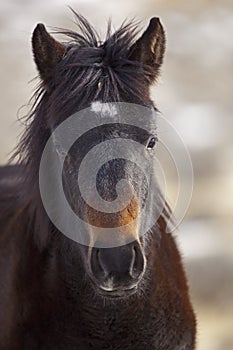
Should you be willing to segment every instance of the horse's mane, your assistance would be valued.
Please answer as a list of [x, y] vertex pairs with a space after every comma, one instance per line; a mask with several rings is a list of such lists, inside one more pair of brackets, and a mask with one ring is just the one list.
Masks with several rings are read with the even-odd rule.
[[[43, 81], [40, 81], [38, 86], [30, 101], [32, 105], [30, 112], [26, 117], [22, 118], [26, 125], [26, 129], [23, 134], [19, 143], [13, 154], [12, 159], [19, 159], [20, 163], [27, 164], [31, 157], [35, 158], [32, 153], [36, 140], [40, 141], [42, 136], [41, 131], [43, 127], [46, 134], [46, 123], [48, 118], [52, 119], [54, 115], [59, 116], [62, 120], [79, 110], [86, 107], [92, 102], [99, 99], [105, 102], [120, 102], [123, 95], [125, 100], [133, 103], [132, 98], [140, 104], [145, 105], [145, 80], [150, 77], [150, 72], [148, 66], [142, 66], [138, 61], [129, 59], [129, 51], [136, 39], [138, 32], [138, 24], [134, 21], [124, 22], [119, 29], [113, 32], [111, 23], [109, 20], [105, 40], [101, 41], [98, 34], [88, 21], [82, 16], [72, 10], [75, 15], [78, 32], [62, 29], [56, 29], [54, 33], [64, 35], [67, 40], [63, 43], [66, 49], [63, 59], [59, 62], [53, 83], [55, 89], [49, 94]], [[52, 124], [58, 124], [61, 120], [53, 120]], [[48, 140], [49, 134], [46, 135]]]
[[[83, 105], [98, 98], [104, 102], [111, 101], [121, 101], [121, 96], [126, 96], [128, 95], [135, 96], [139, 103], [144, 104], [145, 98], [143, 94], [144, 90], [141, 83], [146, 77], [150, 75], [149, 67], [143, 67], [138, 61], [130, 59], [130, 51], [139, 31], [138, 24], [134, 21], [123, 22], [119, 29], [113, 32], [111, 21], [108, 22], [107, 33], [104, 41], [101, 40], [98, 34], [88, 21], [79, 14], [75, 13], [77, 26], [79, 30], [78, 32], [58, 29], [57, 33], [65, 35], [69, 40], [66, 44], [66, 52], [59, 68], [62, 80], [66, 76], [70, 81], [70, 88], [72, 93], [70, 99], [74, 96], [81, 96], [79, 100]], [[86, 94], [83, 94], [83, 89], [87, 89]]]

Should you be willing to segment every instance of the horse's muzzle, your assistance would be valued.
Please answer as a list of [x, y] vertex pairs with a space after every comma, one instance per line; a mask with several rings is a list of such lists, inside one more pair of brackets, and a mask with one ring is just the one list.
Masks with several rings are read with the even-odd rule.
[[133, 242], [123, 246], [112, 248], [92, 248], [90, 259], [90, 271], [94, 281], [98, 288], [110, 296], [121, 296], [131, 291], [131, 292], [135, 291], [138, 284], [144, 273], [146, 261], [140, 244], [137, 240]]

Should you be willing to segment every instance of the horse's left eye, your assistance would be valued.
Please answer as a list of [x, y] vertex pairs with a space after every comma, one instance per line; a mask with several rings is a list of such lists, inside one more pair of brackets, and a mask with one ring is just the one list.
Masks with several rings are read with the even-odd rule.
[[152, 137], [149, 141], [147, 145], [148, 150], [149, 149], [153, 149], [157, 143], [158, 139], [157, 137]]

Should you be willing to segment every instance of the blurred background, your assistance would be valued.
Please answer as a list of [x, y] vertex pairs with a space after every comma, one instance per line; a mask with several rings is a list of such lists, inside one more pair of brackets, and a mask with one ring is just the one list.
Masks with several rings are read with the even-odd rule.
[[[72, 15], [67, 7], [68, 4], [87, 17], [104, 35], [108, 18], [112, 16], [113, 22], [116, 27], [127, 17], [142, 20], [142, 28], [146, 26], [150, 17], [159, 15], [167, 32], [167, 51], [161, 78], [158, 85], [152, 89], [153, 98], [165, 117], [177, 128], [187, 146], [192, 158], [195, 179], [193, 195], [190, 206], [177, 234], [189, 278], [191, 293], [198, 321], [198, 343], [197, 350], [233, 350], [233, 189], [233, 95], [233, 3], [229, 0], [190, 0], [152, 0], [120, 0], [116, 1], [86, 0], [39, 0], [1, 0], [0, 5], [0, 89], [1, 95], [0, 152], [0, 164], [5, 163], [23, 128], [17, 118], [26, 114], [28, 110], [27, 104], [37, 83], [31, 81], [37, 74], [32, 58], [30, 43], [32, 30], [39, 21], [49, 26], [75, 28]], [[167, 195], [172, 205], [176, 180], [171, 172], [166, 176], [169, 184]]]

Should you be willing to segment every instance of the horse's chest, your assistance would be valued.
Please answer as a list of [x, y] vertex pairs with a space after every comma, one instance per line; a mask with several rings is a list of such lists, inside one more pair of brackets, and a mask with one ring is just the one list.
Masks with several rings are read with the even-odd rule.
[[9, 347], [9, 350], [21, 350], [25, 349], [36, 350], [136, 350], [193, 350], [191, 335], [179, 327], [169, 324], [165, 314], [153, 309], [146, 307], [141, 309], [128, 307], [126, 312], [126, 308], [103, 310], [103, 308], [94, 309], [89, 307], [81, 308], [65, 308], [58, 313], [56, 312], [47, 313], [35, 323], [36, 314], [33, 318], [34, 322], [29, 322], [30, 327], [25, 331], [25, 327], [17, 341], [17, 347]]
[[[19, 347], [8, 349], [15, 350], [29, 349], [33, 350], [119, 350], [192, 350], [194, 349], [191, 343], [191, 339], [189, 334], [179, 334], [178, 330], [175, 339], [174, 334], [171, 329], [161, 328], [148, 317], [150, 319], [144, 322], [141, 318], [139, 323], [131, 323], [128, 319], [128, 323], [122, 320], [122, 325], [114, 320], [109, 321], [109, 323], [101, 323], [96, 320], [96, 323], [91, 322], [88, 327], [87, 323], [81, 324], [79, 322], [70, 324], [69, 323], [57, 325], [55, 324], [48, 324], [47, 331], [38, 329], [32, 330], [23, 335], [21, 341], [18, 342]], [[102, 319], [100, 314], [100, 319]]]
[[[102, 315], [100, 309], [100, 314], [88, 320], [83, 318], [70, 321], [64, 320], [58, 324], [50, 324], [45, 332], [38, 334], [38, 338], [40, 345], [37, 349], [44, 350], [74, 350], [141, 350], [151, 350], [156, 349], [153, 345], [154, 332], [150, 326], [145, 324], [146, 320], [141, 319], [140, 322], [135, 322], [134, 317], [135, 315], [132, 313], [131, 317], [117, 319], [113, 311], [112, 315]], [[29, 341], [30, 347], [28, 346], [25, 348], [35, 349], [32, 345], [33, 339]]]

